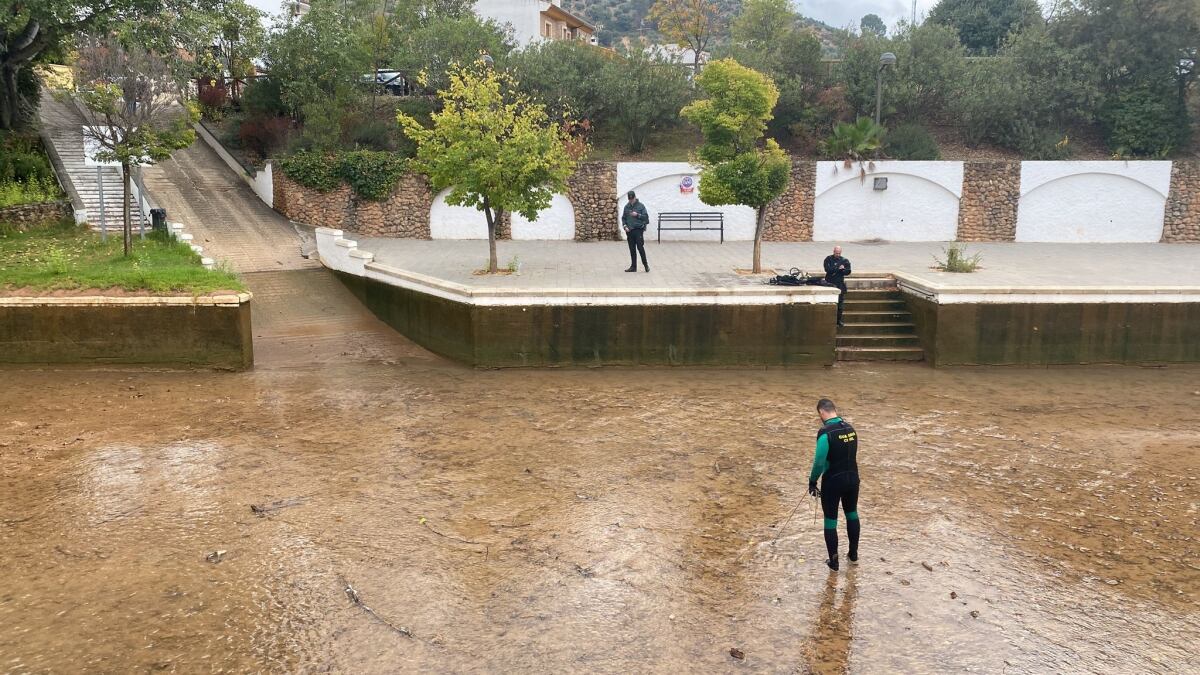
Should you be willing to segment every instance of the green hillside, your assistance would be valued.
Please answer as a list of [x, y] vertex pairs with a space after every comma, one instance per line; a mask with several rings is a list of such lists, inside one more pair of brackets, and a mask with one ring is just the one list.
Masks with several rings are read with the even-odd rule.
[[[655, 27], [648, 21], [643, 22], [655, 0], [559, 0], [559, 5], [599, 27], [599, 38], [603, 44], [610, 45], [622, 38], [644, 36], [656, 39]], [[834, 40], [835, 29], [818, 21], [805, 17], [804, 23], [813, 27], [819, 34], [828, 51]], [[740, 0], [713, 0], [729, 19], [736, 16], [742, 4]]]

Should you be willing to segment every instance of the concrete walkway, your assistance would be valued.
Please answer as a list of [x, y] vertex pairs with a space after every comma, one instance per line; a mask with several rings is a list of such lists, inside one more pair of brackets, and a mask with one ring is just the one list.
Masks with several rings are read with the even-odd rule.
[[[487, 241], [429, 241], [367, 238], [345, 235], [358, 241], [360, 249], [374, 254], [376, 262], [454, 282], [481, 287], [520, 288], [628, 288], [632, 287], [695, 288], [762, 283], [762, 279], [736, 274], [733, 270], [751, 267], [752, 243], [647, 243], [651, 273], [624, 273], [629, 261], [625, 242], [565, 242], [505, 241], [497, 243], [500, 267], [515, 259], [521, 265], [518, 276], [476, 275], [472, 271], [486, 267]], [[971, 274], [954, 274], [935, 271], [933, 256], [941, 256], [945, 244], [933, 243], [844, 243], [843, 254], [851, 259], [857, 276], [901, 272], [946, 286], [1039, 287], [1200, 287], [1200, 244], [1064, 244], [996, 243], [968, 244], [968, 252], [982, 252], [981, 269]], [[832, 243], [764, 243], [763, 266], [783, 272], [794, 266], [810, 273], [820, 272], [823, 258], [831, 252]]]
[[372, 315], [339, 281], [316, 261], [303, 258], [304, 232], [264, 204], [201, 139], [188, 149], [175, 153], [171, 159], [144, 170], [148, 191], [168, 212], [168, 220], [182, 222], [209, 256], [239, 272], [253, 294], [252, 313], [256, 367], [294, 367], [354, 358], [383, 361], [436, 358], [399, 335]]

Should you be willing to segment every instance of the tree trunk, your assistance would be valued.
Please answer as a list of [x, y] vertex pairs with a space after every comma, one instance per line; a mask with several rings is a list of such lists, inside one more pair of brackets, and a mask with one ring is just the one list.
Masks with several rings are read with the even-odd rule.
[[131, 191], [131, 179], [130, 166], [127, 164], [122, 164], [123, 200], [122, 208], [123, 220], [123, 250], [126, 257], [131, 256], [132, 246], [132, 234], [130, 209]]
[[19, 122], [21, 102], [17, 87], [17, 79], [19, 68], [14, 64], [7, 63], [0, 66], [0, 130], [13, 130]]
[[756, 227], [755, 234], [753, 252], [753, 263], [752, 270], [754, 274], [761, 273], [761, 249], [763, 232], [765, 227], [767, 208], [766, 206], [760, 206], [757, 211]]
[[487, 221], [489, 244], [489, 259], [488, 274], [496, 274], [498, 270], [497, 260], [496, 239], [497, 229], [502, 213], [500, 210], [493, 211], [486, 199], [484, 201], [484, 210]]

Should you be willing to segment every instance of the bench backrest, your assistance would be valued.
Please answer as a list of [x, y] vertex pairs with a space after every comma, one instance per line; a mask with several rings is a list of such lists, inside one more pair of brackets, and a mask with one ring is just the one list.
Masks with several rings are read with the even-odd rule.
[[723, 212], [665, 212], [657, 214], [659, 222], [719, 222], [723, 223]]

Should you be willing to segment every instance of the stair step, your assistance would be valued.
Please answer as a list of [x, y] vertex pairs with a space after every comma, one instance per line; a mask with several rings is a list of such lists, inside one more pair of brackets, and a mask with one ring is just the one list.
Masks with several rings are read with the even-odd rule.
[[853, 322], [839, 328], [838, 335], [882, 335], [911, 334], [915, 333], [915, 325], [910, 322]]
[[843, 320], [847, 325], [861, 323], [880, 323], [911, 322], [912, 314], [907, 311], [852, 311], [848, 309], [844, 311]]
[[892, 334], [894, 335], [837, 335], [836, 342], [836, 347], [908, 347], [919, 346], [918, 337], [913, 335]]
[[920, 361], [924, 360], [924, 351], [919, 347], [837, 347], [835, 351], [837, 360], [842, 361]]
[[907, 304], [901, 299], [851, 299], [848, 297], [845, 301], [845, 311], [907, 311]]

